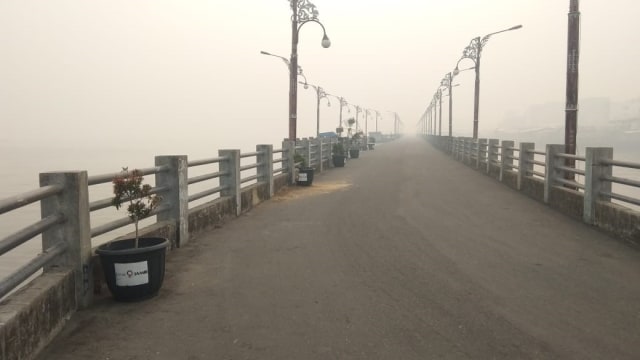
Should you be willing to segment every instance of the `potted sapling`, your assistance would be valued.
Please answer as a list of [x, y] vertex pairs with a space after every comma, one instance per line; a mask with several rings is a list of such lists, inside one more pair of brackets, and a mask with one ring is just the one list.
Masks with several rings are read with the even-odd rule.
[[99, 246], [96, 251], [100, 258], [107, 285], [114, 298], [119, 301], [135, 301], [149, 298], [155, 296], [158, 292], [164, 279], [166, 250], [170, 243], [168, 239], [162, 237], [148, 236], [140, 236], [139, 221], [149, 216], [158, 205], [161, 199], [157, 194], [153, 194], [151, 186], [143, 183], [143, 173], [139, 170], [130, 170], [124, 167], [122, 172], [116, 175], [112, 180], [114, 196], [111, 203], [117, 209], [126, 208], [130, 220], [135, 226], [135, 235], [112, 241]]

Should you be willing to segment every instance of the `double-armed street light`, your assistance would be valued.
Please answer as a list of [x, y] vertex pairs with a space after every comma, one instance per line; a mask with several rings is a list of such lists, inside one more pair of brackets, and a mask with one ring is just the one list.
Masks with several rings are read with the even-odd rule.
[[[290, 60], [282, 56], [274, 54], [264, 51], [260, 51], [261, 54], [275, 57], [280, 58], [286, 65], [290, 72], [291, 70], [291, 65]], [[297, 65], [297, 75], [301, 76], [304, 80], [306, 84], [307, 80], [307, 79], [303, 72], [303, 70], [301, 66]]]
[[343, 119], [342, 121], [343, 114], [342, 116], [343, 107], [347, 107], [348, 112], [350, 113], [350, 110], [348, 106], [349, 104], [346, 100], [345, 98], [331, 94], [327, 94], [325, 95], [332, 96], [340, 101], [339, 119], [338, 128], [342, 128], [343, 126]]
[[364, 114], [365, 112], [365, 131], [364, 133], [366, 138], [368, 138], [368, 116], [371, 115], [371, 111], [369, 109], [365, 109]]
[[461, 70], [454, 71], [447, 73], [441, 81], [441, 86], [446, 88], [448, 90], [449, 102], [449, 129], [448, 136], [450, 137], [452, 136], [453, 102], [453, 97], [452, 88], [459, 84], [453, 85], [453, 80], [457, 74], [461, 72], [471, 70], [476, 68], [474, 67], [471, 67]]
[[397, 112], [387, 110], [387, 112], [392, 113], [394, 116], [394, 135], [397, 135], [399, 132], [401, 126], [399, 125], [402, 123], [399, 116]]
[[327, 99], [327, 104], [330, 108], [331, 104], [327, 94], [322, 87], [311, 84], [304, 82], [298, 82], [303, 85], [306, 90], [310, 85], [316, 92], [317, 118], [317, 128], [316, 137], [319, 137], [320, 131], [320, 102], [323, 98]]
[[471, 40], [470, 44], [463, 50], [463, 54], [455, 68], [452, 75], [457, 75], [460, 71], [458, 68], [458, 64], [464, 59], [469, 59], [473, 61], [475, 66], [475, 73], [474, 104], [474, 113], [473, 136], [474, 140], [478, 138], [478, 126], [479, 104], [480, 78], [480, 71], [481, 55], [483, 47], [485, 46], [491, 36], [497, 34], [508, 31], [516, 30], [522, 28], [522, 25], [517, 25], [510, 28], [488, 34], [482, 37], [477, 37]]
[[359, 113], [362, 112], [362, 108], [358, 105], [354, 105], [356, 112], [356, 119], [355, 117], [356, 123], [355, 121], [356, 129], [355, 127], [356, 132], [358, 131], [359, 127]]
[[289, 0], [292, 12], [291, 22], [292, 28], [292, 43], [290, 61], [290, 78], [289, 101], [289, 140], [295, 141], [297, 137], [296, 131], [297, 127], [297, 76], [296, 71], [298, 64], [298, 56], [297, 49], [299, 34], [301, 27], [307, 23], [314, 22], [320, 25], [323, 31], [323, 36], [321, 44], [324, 48], [330, 47], [331, 43], [327, 35], [323, 24], [318, 19], [318, 12], [315, 5], [308, 0]]

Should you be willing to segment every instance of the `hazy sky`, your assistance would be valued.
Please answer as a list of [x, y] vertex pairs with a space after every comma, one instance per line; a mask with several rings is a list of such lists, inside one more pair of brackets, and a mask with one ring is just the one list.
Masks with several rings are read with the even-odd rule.
[[[288, 71], [280, 59], [259, 54], [263, 50], [289, 58], [291, 41], [290, 8], [287, 0], [39, 0], [0, 0], [0, 142], [23, 143], [65, 141], [71, 144], [103, 144], [124, 143], [131, 137], [142, 143], [164, 141], [172, 149], [182, 149], [189, 143], [211, 141], [213, 148], [232, 147], [241, 133], [250, 144], [276, 142], [288, 136]], [[300, 32], [299, 62], [310, 82], [324, 87], [327, 92], [344, 97], [351, 103], [383, 112], [380, 129], [387, 132], [392, 130], [392, 111], [398, 112], [408, 129], [412, 131], [444, 75], [453, 68], [470, 39], [522, 23], [522, 29], [493, 36], [483, 51], [480, 120], [480, 135], [504, 121], [505, 113], [522, 113], [534, 104], [565, 101], [568, 0], [368, 0], [314, 0], [333, 45], [327, 49], [320, 47], [322, 28], [309, 22]], [[614, 102], [639, 97], [640, 22], [636, 21], [640, 6], [637, 0], [582, 0], [581, 5], [580, 97], [610, 97]], [[454, 132], [460, 134], [472, 132], [473, 70], [459, 74], [454, 92]], [[298, 136], [315, 135], [315, 92], [299, 87]], [[337, 125], [339, 103], [331, 98], [332, 107], [321, 106], [321, 131], [332, 131]], [[558, 122], [564, 122], [564, 112], [558, 111]], [[460, 67], [472, 66], [470, 60], [464, 60]]]

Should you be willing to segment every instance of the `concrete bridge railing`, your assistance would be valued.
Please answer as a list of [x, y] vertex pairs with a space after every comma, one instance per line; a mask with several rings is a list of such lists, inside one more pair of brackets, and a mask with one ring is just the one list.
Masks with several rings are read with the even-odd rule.
[[535, 149], [535, 143], [521, 143], [517, 147], [514, 141], [493, 139], [475, 139], [463, 137], [451, 137], [426, 135], [426, 139], [435, 146], [448, 153], [454, 158], [533, 198], [545, 203], [575, 218], [581, 219], [586, 223], [600, 228], [632, 243], [640, 246], [640, 204], [640, 199], [612, 191], [614, 185], [640, 189], [640, 181], [614, 176], [615, 168], [640, 169], [640, 163], [613, 160], [613, 148], [586, 148], [586, 156], [566, 155], [564, 145], [547, 145], [544, 151]]
[[[118, 173], [89, 176], [86, 171], [40, 173], [40, 188], [8, 198], [0, 200], [0, 215], [40, 202], [41, 220], [0, 239], [0, 256], [10, 256], [13, 249], [35, 238], [42, 237], [42, 253], [0, 280], [0, 354], [2, 359], [27, 359], [40, 350], [60, 329], [72, 313], [91, 304], [95, 293], [102, 290], [100, 268], [94, 256], [95, 238], [131, 225], [132, 221], [126, 216], [98, 225], [92, 225], [92, 216], [111, 206], [111, 197], [90, 201], [93, 187], [108, 185]], [[156, 221], [141, 229], [142, 234], [164, 236], [172, 242], [171, 250], [188, 244], [190, 237], [214, 228], [226, 220], [240, 215], [259, 203], [272, 197], [279, 189], [295, 182], [294, 153], [302, 154], [310, 166], [321, 172], [332, 167], [332, 149], [335, 139], [304, 139], [297, 142], [283, 141], [281, 149], [274, 149], [272, 145], [256, 145], [256, 152], [242, 153], [238, 150], [220, 150], [217, 157], [198, 160], [188, 160], [187, 155], [169, 156], [157, 156], [153, 167], [140, 169], [144, 175], [153, 175], [156, 183], [151, 192], [161, 194], [163, 202], [153, 213]], [[198, 176], [189, 176], [189, 170], [203, 169]], [[189, 191], [199, 185], [203, 191]]]

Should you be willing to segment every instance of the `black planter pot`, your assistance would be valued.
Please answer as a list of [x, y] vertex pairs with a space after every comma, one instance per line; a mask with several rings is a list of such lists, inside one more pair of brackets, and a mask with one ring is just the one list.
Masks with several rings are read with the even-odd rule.
[[349, 149], [350, 157], [353, 158], [359, 158], [359, 154], [360, 150], [358, 149], [351, 149], [350, 151]]
[[296, 181], [297, 185], [306, 186], [311, 186], [313, 181], [314, 173], [314, 169], [312, 168], [303, 168], [298, 170], [298, 175]]
[[143, 237], [139, 239], [138, 248], [135, 248], [135, 239], [128, 239], [115, 241], [101, 245], [95, 251], [100, 257], [101, 263], [108, 287], [114, 299], [118, 301], [137, 301], [151, 298], [157, 294], [163, 282], [165, 270], [165, 259], [166, 249], [169, 245], [169, 241], [165, 238], [153, 237]]
[[333, 163], [334, 167], [343, 167], [345, 166], [345, 162], [346, 156], [344, 155], [333, 155], [332, 158]]

